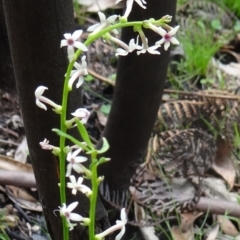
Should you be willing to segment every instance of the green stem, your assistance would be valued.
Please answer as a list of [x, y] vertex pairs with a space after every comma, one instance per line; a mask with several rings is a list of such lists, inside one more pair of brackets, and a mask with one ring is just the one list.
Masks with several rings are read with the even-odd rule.
[[[60, 196], [61, 206], [63, 206], [64, 202], [66, 205], [66, 180], [65, 176], [66, 172], [66, 154], [64, 151], [66, 138], [62, 136], [60, 136], [60, 146], [61, 152], [59, 157], [60, 163]], [[65, 77], [63, 93], [62, 98], [62, 111], [60, 119], [60, 123], [61, 131], [65, 132], [66, 134], [67, 129], [65, 124], [66, 120], [67, 109], [68, 95], [69, 92], [68, 87], [68, 81], [70, 77], [71, 70], [73, 67], [74, 62], [71, 62], [68, 67], [66, 77]], [[65, 240], [69, 240], [69, 229], [66, 220], [63, 216], [62, 220], [63, 234], [63, 239]]]
[[97, 171], [97, 166], [96, 152], [93, 152], [91, 158], [92, 162], [91, 167], [92, 176], [91, 180], [92, 194], [90, 198], [90, 217], [89, 234], [89, 238], [90, 240], [94, 240], [95, 238], [95, 215], [97, 198], [98, 190], [98, 183], [97, 178], [98, 180]]

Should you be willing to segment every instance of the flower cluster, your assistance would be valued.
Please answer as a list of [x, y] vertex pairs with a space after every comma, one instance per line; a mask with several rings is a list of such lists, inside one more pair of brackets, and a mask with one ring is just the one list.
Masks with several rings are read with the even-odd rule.
[[[93, 146], [84, 124], [86, 124], [91, 114], [86, 108], [78, 108], [75, 112], [71, 113], [72, 119], [66, 120], [67, 110], [67, 101], [69, 92], [73, 90], [73, 85], [77, 88], [81, 87], [84, 82], [84, 76], [88, 75], [88, 70], [86, 53], [88, 50], [87, 46], [100, 37], [106, 41], [117, 45], [116, 52], [116, 56], [125, 56], [135, 51], [138, 55], [146, 53], [160, 55], [159, 49], [162, 45], [166, 52], [171, 44], [178, 45], [178, 41], [174, 36], [177, 32], [180, 26], [170, 27], [167, 23], [172, 19], [168, 15], [158, 20], [152, 19], [136, 22], [128, 22], [128, 17], [135, 1], [141, 8], [146, 9], [146, 0], [126, 0], [126, 9], [123, 16], [114, 15], [107, 18], [101, 11], [98, 14], [100, 21], [87, 29], [90, 33], [85, 43], [82, 43], [80, 39], [83, 32], [82, 30], [76, 30], [73, 34], [65, 33], [63, 41], [61, 40], [60, 47], [67, 47], [67, 55], [70, 63], [65, 78], [63, 101], [61, 106], [42, 95], [48, 88], [44, 86], [39, 86], [35, 91], [36, 105], [42, 109], [47, 110], [47, 104], [50, 105], [57, 114], [61, 114], [61, 130], [54, 129], [60, 136], [60, 147], [52, 146], [46, 138], [38, 144], [45, 150], [51, 150], [55, 155], [59, 156], [60, 164], [60, 184], [61, 206], [58, 211], [63, 218], [63, 231], [72, 230], [76, 224], [71, 222], [79, 222], [89, 227], [89, 238], [97, 240], [102, 240], [109, 234], [117, 230], [121, 230], [115, 239], [120, 240], [125, 232], [125, 226], [127, 223], [127, 214], [124, 208], [121, 211], [121, 220], [116, 221], [116, 224], [103, 232], [95, 235], [94, 231], [95, 217], [95, 209], [97, 197], [97, 190], [100, 182], [104, 180], [103, 176], [97, 177], [97, 166], [110, 160], [103, 157], [97, 160], [97, 155], [106, 152], [109, 146], [106, 140], [103, 137], [103, 145], [101, 149], [97, 149]], [[66, 201], [65, 186], [70, 189], [74, 196], [79, 192], [86, 195], [89, 199], [90, 203], [90, 215], [93, 219], [86, 218], [76, 213], [71, 212], [77, 207], [78, 202], [71, 203], [67, 206]], [[137, 34], [137, 37], [130, 40], [128, 44], [122, 41], [116, 36], [118, 33], [117, 28], [131, 26]], [[145, 28], [150, 29], [159, 35], [160, 39], [150, 46], [147, 38], [143, 30]], [[79, 141], [72, 136], [67, 134], [67, 130], [73, 127], [77, 127], [83, 142]], [[66, 137], [76, 145], [69, 147], [64, 145]], [[92, 189], [83, 183], [85, 179], [91, 180]], [[88, 168], [84, 165], [89, 159], [88, 155], [91, 156], [91, 163]], [[76, 60], [81, 56], [80, 63]], [[66, 183], [66, 177], [70, 181]], [[116, 4], [120, 2], [121, 0], [117, 0]], [[85, 153], [84, 157], [82, 152]]]

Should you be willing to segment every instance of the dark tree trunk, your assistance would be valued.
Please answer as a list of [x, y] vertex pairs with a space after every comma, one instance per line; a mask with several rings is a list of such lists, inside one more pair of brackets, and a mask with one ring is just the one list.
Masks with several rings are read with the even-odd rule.
[[[101, 166], [100, 171], [101, 175], [104, 175], [110, 189], [119, 188], [124, 188], [129, 185], [129, 181], [135, 169], [136, 163], [143, 154], [146, 148], [156, 117], [158, 109], [160, 104], [165, 81], [169, 58], [169, 51], [164, 51], [163, 47], [160, 47], [161, 55], [152, 55], [147, 53], [137, 56], [135, 52], [125, 57], [120, 57], [117, 73], [117, 78], [112, 106], [107, 125], [104, 131], [104, 136], [109, 141], [110, 147], [109, 151], [105, 155], [111, 158], [110, 162]], [[129, 20], [142, 20], [152, 18], [158, 19], [166, 15], [175, 16], [176, 0], [171, 0], [167, 1], [161, 0], [152, 0], [147, 2], [147, 10], [140, 8], [135, 2]], [[127, 44], [132, 37], [136, 39], [136, 35], [131, 28], [123, 28], [121, 39]], [[154, 45], [161, 37], [154, 32], [145, 30], [150, 46]]]
[[[60, 217], [54, 215], [53, 211], [60, 206], [60, 202], [58, 182], [58, 159], [52, 155], [49, 151], [44, 151], [39, 147], [39, 142], [46, 138], [54, 145], [58, 146], [59, 140], [55, 133], [51, 132], [52, 127], [59, 128], [59, 116], [52, 112], [49, 106], [46, 112], [35, 105], [34, 91], [39, 85], [43, 85], [49, 88], [45, 95], [57, 103], [61, 104], [61, 100], [64, 76], [68, 62], [65, 51], [60, 48], [60, 41], [63, 37], [64, 33], [73, 31], [73, 10], [72, 1], [61, 0], [57, 1], [51, 0], [42, 0], [37, 2], [30, 0], [3, 0], [4, 9], [15, 75], [21, 108], [28, 144], [30, 154], [37, 182], [38, 189], [49, 231], [53, 239], [58, 240], [62, 240], [62, 226]], [[69, 112], [73, 112], [75, 109], [80, 107], [81, 101], [80, 92], [70, 93], [71, 100], [69, 104]], [[77, 196], [77, 200], [81, 203], [78, 210], [82, 215], [87, 216], [89, 207], [88, 199], [84, 196]], [[88, 239], [80, 230], [71, 232], [71, 239]], [[97, 214], [98, 219], [102, 219], [106, 214], [100, 206], [97, 210]], [[70, 193], [67, 197], [69, 203], [76, 201]]]

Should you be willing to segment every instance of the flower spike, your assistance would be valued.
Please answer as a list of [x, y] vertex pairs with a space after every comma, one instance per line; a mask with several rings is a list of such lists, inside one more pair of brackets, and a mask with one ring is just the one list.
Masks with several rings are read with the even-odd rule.
[[81, 30], [76, 30], [73, 34], [67, 33], [64, 34], [65, 39], [63, 40], [61, 40], [61, 44], [60, 47], [67, 46], [67, 49], [69, 61], [72, 61], [74, 58], [74, 53], [75, 55], [74, 48], [74, 47], [80, 49], [85, 52], [86, 51], [88, 51], [87, 47], [82, 43], [79, 41], [77, 41], [80, 37], [83, 31]]

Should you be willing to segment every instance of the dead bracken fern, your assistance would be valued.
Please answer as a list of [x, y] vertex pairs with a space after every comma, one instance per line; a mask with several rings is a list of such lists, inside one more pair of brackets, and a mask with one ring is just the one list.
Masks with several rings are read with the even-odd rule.
[[[154, 129], [148, 145], [145, 161], [137, 167], [135, 173], [132, 177], [130, 184], [129, 191], [110, 191], [106, 185], [101, 187], [101, 192], [103, 196], [110, 204], [119, 209], [125, 207], [128, 209], [134, 207], [135, 215], [135, 221], [131, 224], [143, 226], [155, 225], [163, 220], [163, 214], [179, 211], [180, 212], [193, 210], [204, 191], [208, 191], [207, 186], [206, 174], [212, 169], [222, 176], [221, 170], [219, 171], [219, 154], [224, 148], [223, 144], [231, 146], [232, 151], [235, 147], [234, 140], [235, 130], [239, 128], [238, 124], [233, 128], [234, 122], [239, 123], [239, 109], [238, 105], [240, 98], [232, 92], [215, 90], [213, 91], [200, 91], [188, 93], [175, 91], [174, 93], [178, 95], [178, 99], [162, 104], [159, 109], [158, 115]], [[215, 135], [213, 130], [219, 125], [223, 126], [221, 134]], [[224, 157], [229, 165], [233, 164], [228, 152]], [[225, 136], [220, 145], [218, 140]], [[220, 129], [216, 129], [217, 134]], [[222, 177], [226, 182], [226, 178]]]

